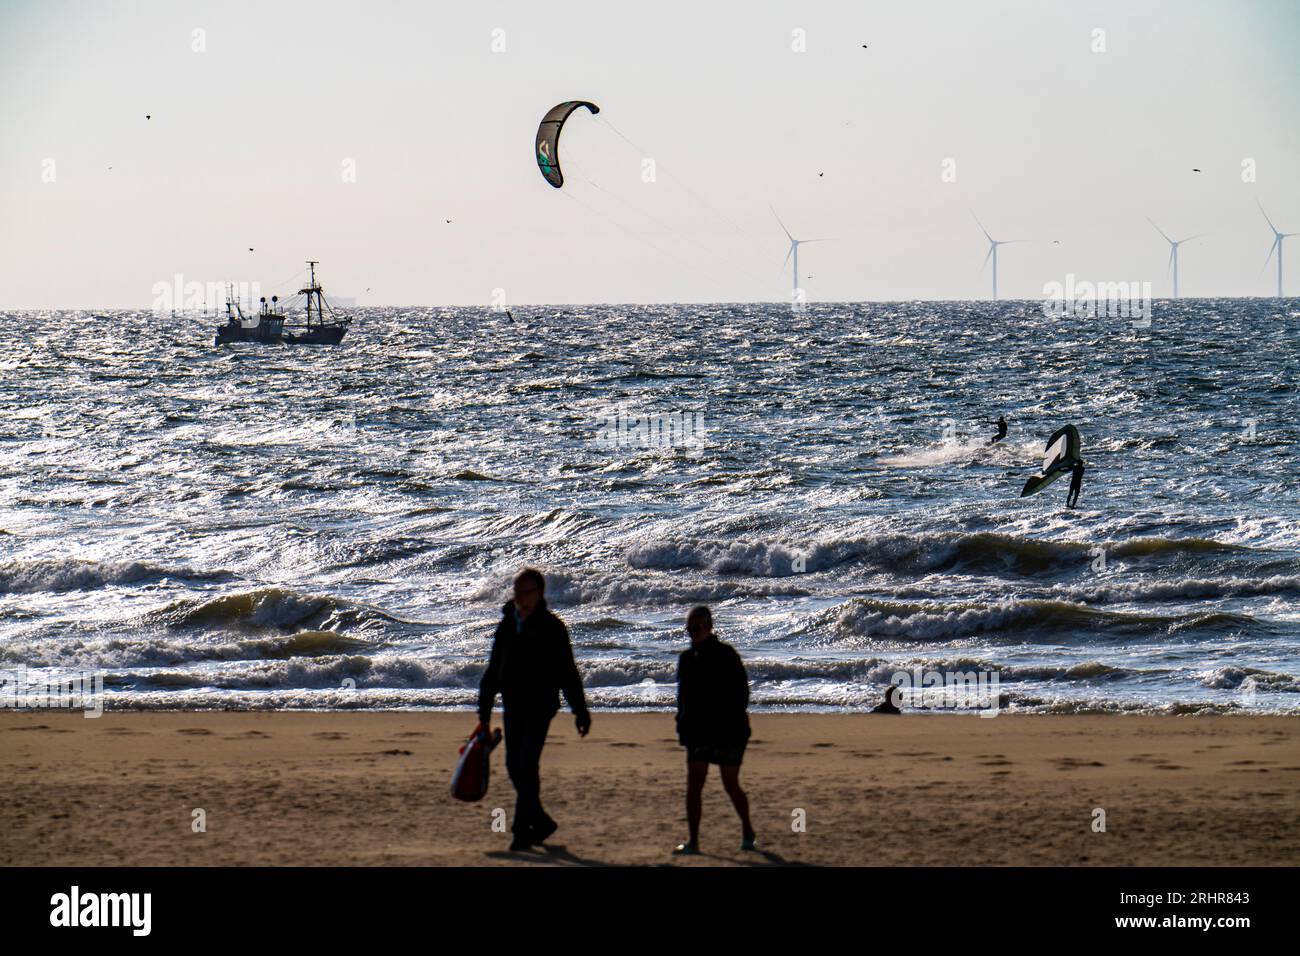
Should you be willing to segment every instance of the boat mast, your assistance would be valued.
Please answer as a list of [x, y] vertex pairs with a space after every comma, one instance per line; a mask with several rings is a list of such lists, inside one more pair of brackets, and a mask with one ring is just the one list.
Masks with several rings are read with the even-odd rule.
[[310, 282], [308, 287], [300, 291], [306, 294], [307, 312], [307, 328], [310, 333], [312, 322], [312, 306], [313, 296], [316, 296], [316, 304], [318, 324], [323, 324], [323, 310], [320, 300], [321, 290], [315, 279], [314, 266], [320, 262], [317, 260], [307, 260], [310, 271]]

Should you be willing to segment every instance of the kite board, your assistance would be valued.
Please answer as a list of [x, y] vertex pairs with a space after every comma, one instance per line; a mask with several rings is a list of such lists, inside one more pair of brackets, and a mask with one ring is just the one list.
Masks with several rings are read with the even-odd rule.
[[1020, 497], [1025, 497], [1042, 490], [1063, 474], [1071, 470], [1080, 460], [1080, 438], [1077, 428], [1073, 425], [1066, 425], [1054, 432], [1047, 442], [1042, 471], [1028, 480], [1022, 490]]

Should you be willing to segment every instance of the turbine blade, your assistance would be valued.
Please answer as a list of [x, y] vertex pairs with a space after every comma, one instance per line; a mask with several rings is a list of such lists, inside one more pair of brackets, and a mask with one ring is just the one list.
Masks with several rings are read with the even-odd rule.
[[839, 237], [823, 237], [819, 238], [806, 240], [797, 240], [801, 244], [824, 241], [837, 241]]
[[1169, 236], [1165, 234], [1153, 220], [1148, 217], [1148, 221], [1165, 240], [1172, 243], [1173, 241]]
[[781, 227], [787, 236], [791, 241], [795, 241], [793, 237], [780, 219], [779, 215], [777, 215], [773, 207], [769, 206]]
[[981, 231], [985, 235], [989, 242], [995, 242], [985, 229], [972, 210], [971, 209], [971, 214]]
[[1270, 228], [1274, 232], [1275, 236], [1278, 232], [1267, 215], [1258, 199], [1257, 200], [1257, 205], [1259, 208]]
[[793, 240], [781, 268], [782, 274], [784, 271], [784, 267], [788, 264], [793, 253], [795, 248], [795, 244]]
[[990, 240], [990, 246], [985, 259], [981, 265], [980, 272], [982, 274], [983, 269], [988, 263], [992, 255], [996, 243]]
[[1273, 252], [1281, 245], [1281, 236], [1275, 238], [1274, 242], [1270, 247], [1269, 253], [1261, 269], [1261, 275], [1268, 266], [1273, 256]]
[[1168, 277], [1172, 271], [1173, 266], [1176, 255], [1177, 245], [1171, 243], [1170, 255], [1167, 264], [1166, 276]]
[[1210, 234], [1197, 234], [1178, 241], [1179, 245], [1196, 239], [1205, 237]]

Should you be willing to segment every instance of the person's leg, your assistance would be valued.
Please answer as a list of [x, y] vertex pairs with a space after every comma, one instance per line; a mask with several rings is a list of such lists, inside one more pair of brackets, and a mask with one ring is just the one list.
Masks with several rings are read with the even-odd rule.
[[506, 745], [506, 767], [517, 794], [515, 815], [511, 830], [519, 837], [525, 837], [544, 817], [540, 802], [540, 757], [550, 719], [539, 719], [533, 715], [511, 715], [508, 710], [504, 718]]
[[702, 816], [702, 795], [707, 775], [708, 765], [707, 761], [688, 761], [687, 800], [686, 798], [689, 835], [689, 846], [698, 847], [699, 830]]
[[532, 768], [535, 782], [533, 814], [533, 827], [543, 838], [554, 833], [558, 826], [543, 808], [540, 798], [540, 759], [549, 730], [549, 725], [555, 715], [549, 715], [538, 719], [535, 729], [534, 748], [531, 752], [533, 761]]
[[750, 820], [748, 798], [741, 786], [738, 778], [740, 767], [736, 766], [720, 766], [720, 771], [724, 787], [742, 823], [744, 839], [752, 839], [755, 834]]

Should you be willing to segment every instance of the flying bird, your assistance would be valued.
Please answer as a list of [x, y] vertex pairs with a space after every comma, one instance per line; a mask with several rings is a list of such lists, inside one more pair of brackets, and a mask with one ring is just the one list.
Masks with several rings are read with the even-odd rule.
[[1198, 173], [1202, 172], [1202, 170], [1198, 168], [1193, 168], [1192, 172]]
[[150, 120], [151, 119], [151, 115], [150, 114], [146, 114], [146, 120]]

